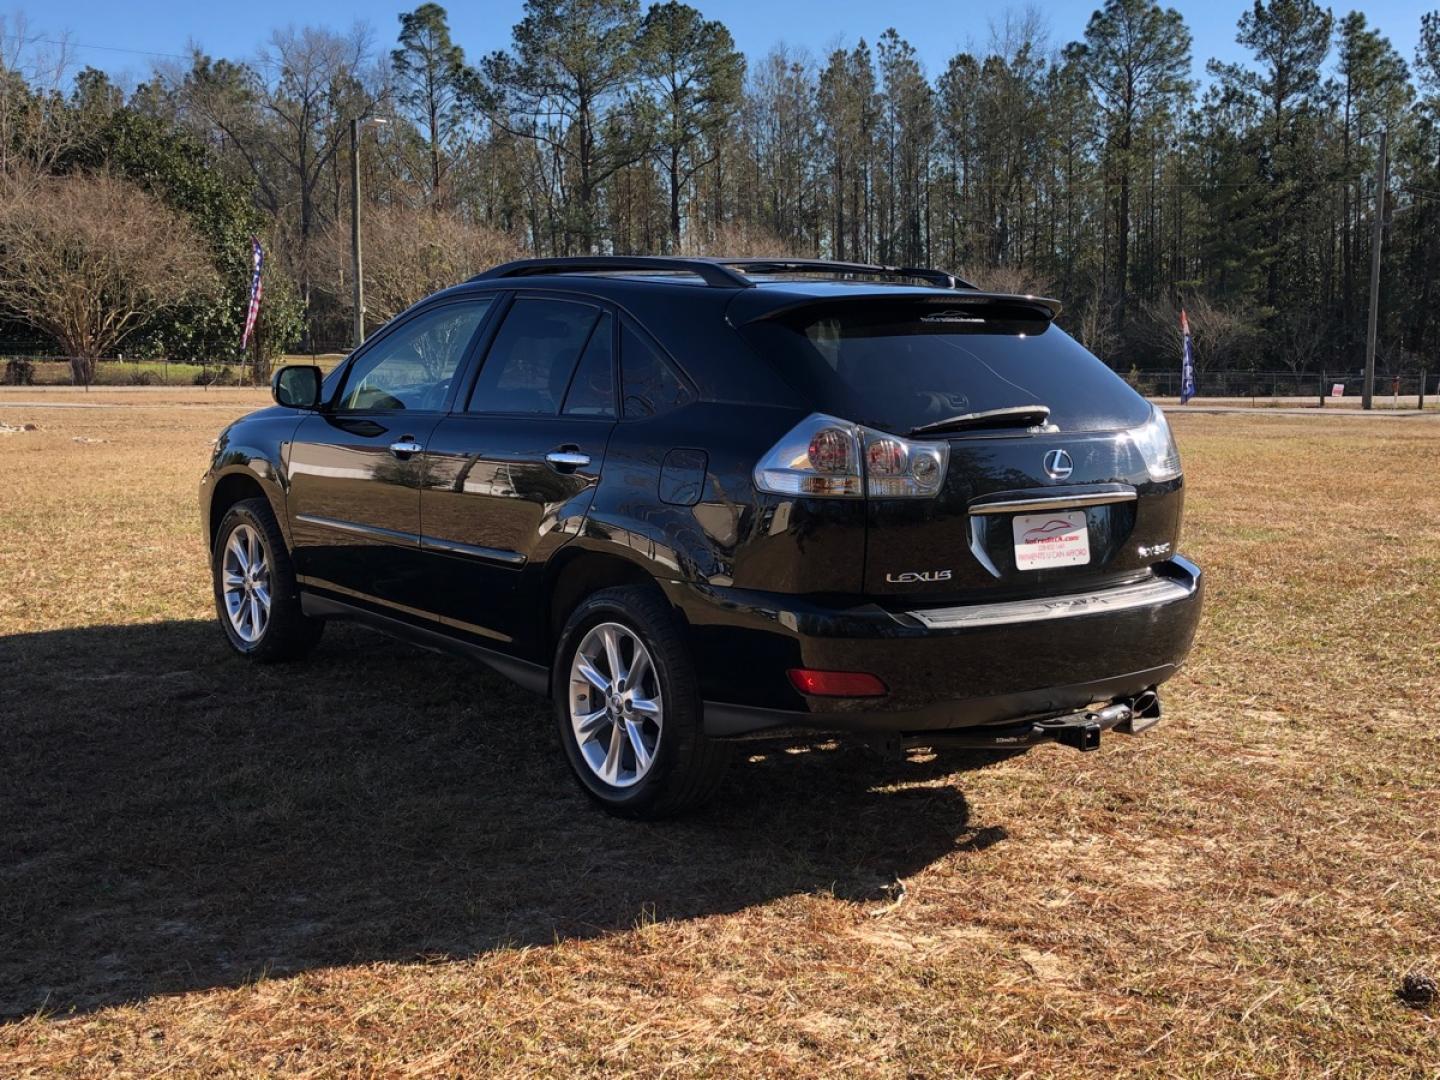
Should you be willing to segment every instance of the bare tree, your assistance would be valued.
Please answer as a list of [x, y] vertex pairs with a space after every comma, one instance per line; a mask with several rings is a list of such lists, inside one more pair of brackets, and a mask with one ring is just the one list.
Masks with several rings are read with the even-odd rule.
[[54, 339], [70, 357], [74, 382], [89, 384], [96, 359], [115, 350], [132, 333], [154, 317], [215, 287], [215, 275], [203, 248], [185, 219], [139, 188], [106, 174], [73, 175], [0, 185], [0, 248], [6, 255], [0, 266], [0, 308]]
[[1281, 320], [1279, 336], [1283, 346], [1279, 354], [1280, 361], [1296, 376], [1308, 371], [1323, 352], [1329, 337], [1329, 328], [1323, 318], [1310, 309], [1291, 313], [1288, 318]]
[[1090, 352], [1103, 360], [1112, 355], [1118, 343], [1118, 336], [1114, 331], [1109, 305], [1101, 298], [1097, 296], [1082, 306], [1072, 321], [1071, 333]]
[[62, 37], [57, 44], [32, 31], [23, 12], [8, 18], [0, 14], [0, 176], [21, 170], [46, 171], [73, 142], [72, 118], [65, 106], [65, 89], [72, 65], [70, 49]]
[[783, 256], [790, 257], [804, 257], [804, 253], [794, 239], [783, 239], [762, 226], [749, 221], [735, 220], [714, 225], [713, 236], [707, 239], [697, 238], [694, 244], [694, 254], [704, 256], [757, 257]]
[[[523, 256], [522, 241], [504, 232], [469, 222], [453, 212], [393, 205], [367, 208], [362, 220], [367, 250], [364, 265], [367, 315], [383, 323], [427, 295], [460, 282], [497, 263]], [[317, 255], [317, 280], [343, 284], [351, 255], [348, 222], [328, 229]]]
[[[465, 220], [444, 210], [391, 206], [371, 209], [364, 222], [370, 252], [365, 265], [367, 312], [383, 323], [431, 293], [458, 283], [491, 266], [523, 256], [523, 246], [515, 237]], [[440, 325], [415, 343], [417, 355], [429, 375], [439, 378], [447, 357], [454, 356], [455, 334], [468, 332], [468, 324], [462, 319]], [[349, 255], [348, 230], [336, 228], [328, 234], [327, 250], [340, 266]], [[340, 280], [334, 275], [327, 275], [327, 280]]]
[[[1192, 357], [1196, 370], [1201, 372], [1242, 367], [1241, 356], [1256, 334], [1256, 325], [1247, 312], [1230, 308], [1222, 308], [1203, 296], [1195, 295], [1185, 300], [1184, 305], [1192, 335]], [[1175, 358], [1177, 365], [1183, 342], [1179, 321], [1179, 308], [1166, 299], [1144, 305], [1141, 317], [1134, 327], [1139, 345], [1158, 356]]]
[[1029, 269], [1009, 264], [996, 265], [968, 265], [958, 275], [986, 291], [1026, 295], [1053, 295], [1053, 284], [1043, 275]]

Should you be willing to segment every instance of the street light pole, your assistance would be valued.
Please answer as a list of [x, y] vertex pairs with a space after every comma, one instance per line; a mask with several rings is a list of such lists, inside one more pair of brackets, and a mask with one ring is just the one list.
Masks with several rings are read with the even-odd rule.
[[363, 343], [365, 334], [364, 317], [363, 274], [360, 211], [361, 202], [359, 144], [361, 124], [359, 117], [351, 121], [352, 237], [353, 312], [354, 319], [353, 346], [357, 348]]
[[1381, 259], [1388, 173], [1388, 129], [1382, 129], [1379, 133], [1377, 176], [1372, 242], [1371, 266], [1364, 383], [1362, 398], [1362, 409], [1372, 410], [1373, 401], [1377, 344]]
[[354, 323], [354, 347], [358, 347], [363, 343], [365, 335], [365, 311], [363, 287], [363, 268], [360, 215], [361, 197], [359, 148], [361, 130], [365, 124], [384, 124], [388, 122], [387, 117], [373, 116], [368, 118], [354, 118], [351, 122], [352, 238], [352, 256]]

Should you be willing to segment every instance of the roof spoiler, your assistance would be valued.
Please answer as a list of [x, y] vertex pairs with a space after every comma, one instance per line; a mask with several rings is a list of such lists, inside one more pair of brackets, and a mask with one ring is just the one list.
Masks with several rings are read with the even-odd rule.
[[982, 319], [984, 310], [998, 307], [1023, 310], [1026, 315], [1050, 323], [1064, 310], [1060, 300], [1032, 295], [963, 290], [947, 296], [927, 296], [913, 293], [900, 297], [876, 293], [842, 297], [807, 297], [766, 311], [756, 316], [752, 321], [781, 318], [798, 310], [829, 305], [843, 306], [849, 309], [862, 305], [904, 302], [914, 302], [934, 310], [923, 318], [940, 323], [949, 315], [956, 323]]

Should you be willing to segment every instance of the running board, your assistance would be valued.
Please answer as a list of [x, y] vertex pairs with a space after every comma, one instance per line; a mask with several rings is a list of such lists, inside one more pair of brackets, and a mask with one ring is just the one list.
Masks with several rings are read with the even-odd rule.
[[462, 632], [449, 627], [433, 629], [330, 596], [322, 595], [307, 588], [301, 588], [301, 607], [305, 615], [315, 618], [350, 620], [368, 628], [408, 641], [416, 646], [446, 653], [477, 661], [529, 691], [549, 697], [550, 692], [550, 674], [547, 668], [474, 643], [461, 636]]

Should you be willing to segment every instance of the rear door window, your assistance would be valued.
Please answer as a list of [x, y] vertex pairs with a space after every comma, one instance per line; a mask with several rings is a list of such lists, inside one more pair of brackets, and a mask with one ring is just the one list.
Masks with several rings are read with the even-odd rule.
[[904, 434], [923, 425], [967, 413], [1038, 404], [1050, 407], [1050, 421], [1064, 430], [1114, 430], [1144, 423], [1149, 407], [1118, 375], [1048, 320], [1017, 307], [888, 301], [836, 304], [819, 304], [747, 325], [743, 334], [818, 410], [873, 427]]
[[521, 297], [513, 303], [495, 337], [480, 372], [467, 407], [467, 412], [554, 416], [558, 414], [577, 365], [601, 319], [602, 309], [586, 303], [554, 299]]

